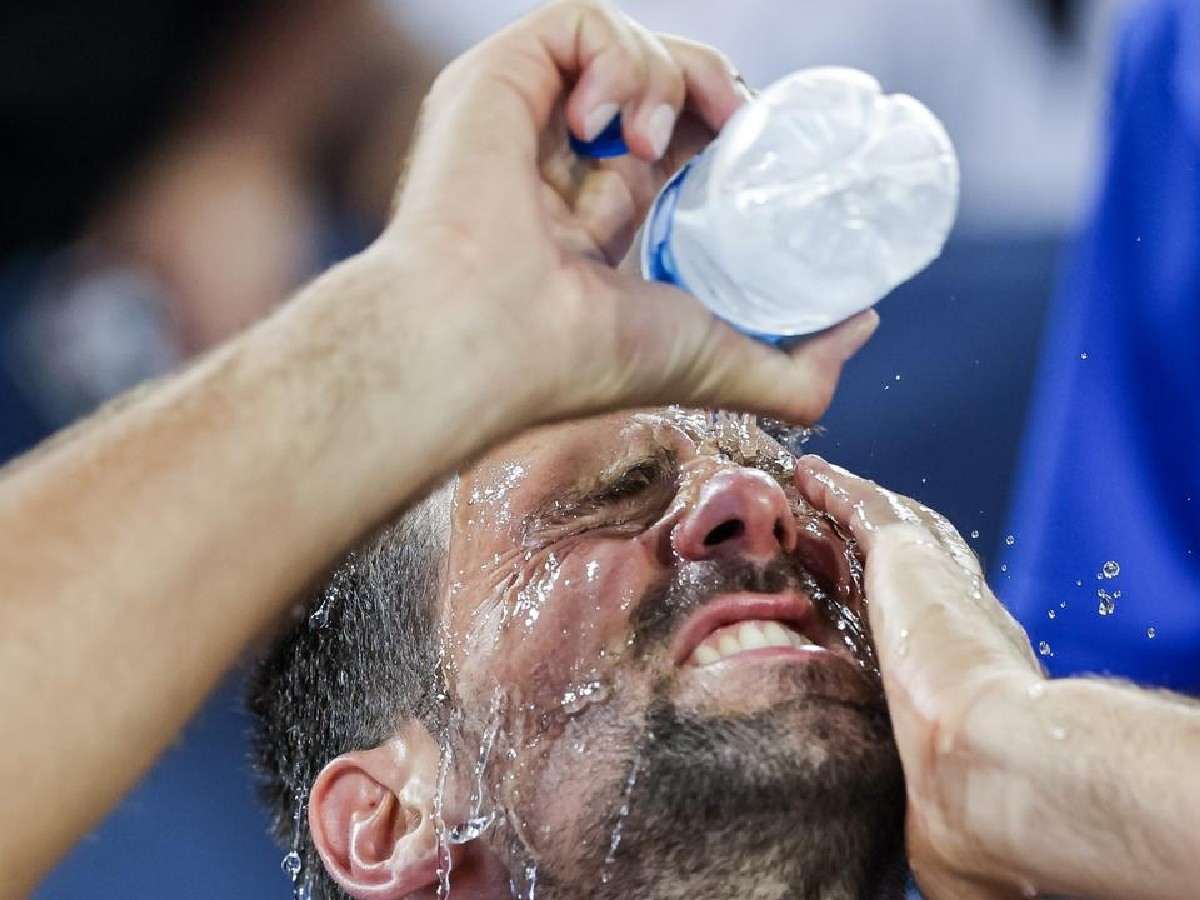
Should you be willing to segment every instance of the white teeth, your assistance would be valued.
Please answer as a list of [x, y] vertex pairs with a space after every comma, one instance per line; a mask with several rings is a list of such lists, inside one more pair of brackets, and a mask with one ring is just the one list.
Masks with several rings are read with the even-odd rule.
[[691, 657], [693, 662], [698, 665], [706, 665], [710, 663], [715, 662], [722, 658], [720, 653], [715, 649], [706, 643], [702, 643], [694, 652]]
[[707, 665], [744, 651], [770, 647], [788, 647], [803, 648], [813, 646], [813, 642], [806, 636], [775, 621], [765, 620], [749, 620], [719, 628], [697, 647], [689, 658], [689, 663], [698, 666]]
[[743, 650], [755, 649], [768, 646], [764, 633], [752, 622], [743, 622], [738, 629], [737, 636]]
[[728, 656], [733, 655], [739, 652], [743, 649], [737, 637], [731, 632], [726, 632], [720, 636], [717, 645], [717, 649], [722, 656]]
[[763, 631], [766, 638], [773, 645], [777, 645], [781, 642], [790, 642], [789, 634], [790, 635], [795, 633], [783, 628], [779, 623], [772, 621], [763, 624]]

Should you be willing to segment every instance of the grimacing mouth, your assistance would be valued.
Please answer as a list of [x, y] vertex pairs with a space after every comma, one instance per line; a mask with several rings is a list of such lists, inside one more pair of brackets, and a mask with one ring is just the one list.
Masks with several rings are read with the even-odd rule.
[[[671, 641], [672, 658], [676, 666], [705, 666], [742, 653], [764, 651], [760, 655], [787, 655], [787, 652], [844, 651], [844, 643], [829, 619], [833, 611], [824, 607], [831, 597], [848, 604], [860, 599], [860, 588], [851, 571], [852, 545], [823, 513], [798, 511], [798, 537], [796, 550], [789, 555], [801, 574], [801, 586], [790, 585], [775, 593], [736, 591], [719, 593], [687, 616]], [[820, 591], [804, 590], [804, 579]], [[818, 604], [812, 594], [818, 593], [826, 603]]]

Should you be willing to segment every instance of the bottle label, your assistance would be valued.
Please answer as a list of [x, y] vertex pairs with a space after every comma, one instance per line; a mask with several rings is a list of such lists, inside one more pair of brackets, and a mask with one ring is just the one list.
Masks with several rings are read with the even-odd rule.
[[663, 187], [652, 205], [646, 222], [641, 254], [642, 274], [647, 279], [676, 286], [684, 290], [689, 290], [680, 278], [670, 245], [674, 213], [678, 200], [679, 191], [683, 181], [695, 161], [695, 157], [681, 167]]

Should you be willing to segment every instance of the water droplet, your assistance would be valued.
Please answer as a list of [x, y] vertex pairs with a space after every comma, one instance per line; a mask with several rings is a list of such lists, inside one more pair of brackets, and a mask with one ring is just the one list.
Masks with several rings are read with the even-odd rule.
[[1115, 601], [1116, 597], [1101, 589], [1096, 592], [1099, 599], [1098, 608], [1098, 613], [1102, 616], [1107, 616], [1115, 613]]
[[1079, 356], [1080, 360], [1087, 360], [1089, 355], [1085, 352], [1081, 352]]
[[1059, 605], [1061, 609], [1066, 609], [1067, 607], [1067, 601], [1063, 600]]
[[895, 381], [899, 381], [901, 380], [901, 376], [899, 373], [895, 375]]
[[281, 864], [281, 869], [295, 882], [299, 876], [302, 866], [301, 858], [298, 852], [294, 850], [283, 857]]
[[978, 539], [980, 535], [979, 529], [975, 529], [970, 532], [970, 537], [973, 539]]
[[1044, 682], [1039, 681], [1030, 685], [1027, 690], [1027, 695], [1032, 699], [1040, 699], [1045, 693], [1046, 688]]
[[560, 706], [565, 714], [572, 717], [578, 715], [593, 704], [604, 702], [610, 694], [610, 687], [599, 679], [572, 686], [565, 691], [560, 702]]
[[453, 845], [464, 844], [476, 839], [490, 827], [495, 818], [495, 812], [470, 818], [465, 822], [450, 829], [448, 835], [449, 843]]
[[1008, 567], [1006, 563], [1002, 564], [1001, 563], [1000, 570], [1002, 572], [1007, 572]]
[[1156, 629], [1153, 627], [1148, 627], [1146, 633], [1148, 639], [1154, 639], [1156, 636]]
[[1053, 620], [1056, 616], [1056, 612], [1053, 608], [1047, 611], [1048, 618]]
[[1077, 579], [1075, 583], [1077, 587], [1082, 587], [1083, 583], [1081, 579]]
[[1012, 533], [1006, 536], [1005, 541], [1006, 545], [1011, 546], [1015, 545], [1015, 537]]
[[1115, 560], [1109, 560], [1104, 563], [1101, 571], [1104, 578], [1111, 579], [1117, 576], [1120, 572], [1120, 566]]
[[1050, 730], [1051, 737], [1055, 740], [1060, 741], [1064, 741], [1067, 735], [1066, 729], [1060, 726], [1056, 726]]
[[1038, 644], [1038, 651], [1041, 656], [1052, 656], [1053, 652], [1049, 643], [1043, 640]]

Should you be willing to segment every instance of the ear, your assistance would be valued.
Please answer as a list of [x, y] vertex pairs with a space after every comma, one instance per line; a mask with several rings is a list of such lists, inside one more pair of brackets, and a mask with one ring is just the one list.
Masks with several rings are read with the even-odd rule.
[[397, 900], [437, 884], [438, 848], [434, 816], [435, 793], [441, 750], [424, 725], [411, 720], [397, 735], [373, 749], [344, 754], [326, 765], [315, 781], [309, 799], [309, 824], [314, 843], [329, 874], [347, 893], [360, 900]]

